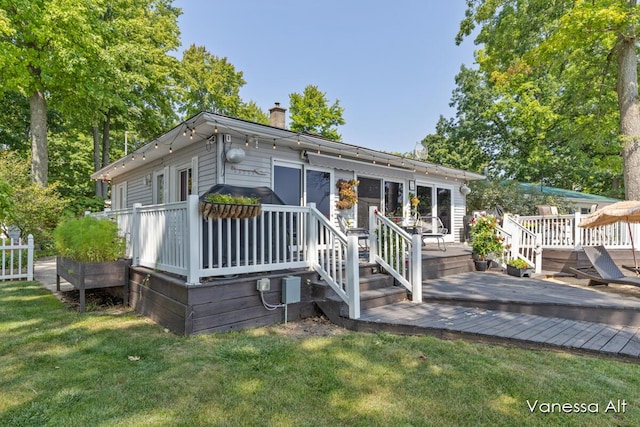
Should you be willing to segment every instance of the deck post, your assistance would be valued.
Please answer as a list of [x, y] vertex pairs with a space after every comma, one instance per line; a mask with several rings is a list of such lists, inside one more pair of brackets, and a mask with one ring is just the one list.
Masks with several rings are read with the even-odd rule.
[[579, 229], [579, 224], [581, 221], [581, 214], [578, 210], [574, 214], [574, 227], [573, 225], [574, 231], [573, 229], [574, 237], [574, 249], [579, 249], [581, 248], [583, 243], [582, 240], [582, 235], [580, 227]]
[[413, 234], [411, 237], [412, 241], [410, 254], [411, 260], [411, 273], [412, 295], [412, 301], [415, 303], [422, 303], [422, 259], [421, 255], [422, 243], [422, 236], [419, 234]]
[[375, 231], [376, 227], [376, 222], [375, 213], [378, 207], [372, 206], [369, 209], [369, 263], [375, 263], [375, 256], [378, 250], [377, 244], [377, 240]]
[[360, 319], [360, 303], [359, 280], [359, 257], [358, 236], [347, 236], [347, 250], [346, 283], [349, 311], [349, 319]]
[[29, 234], [27, 240], [27, 280], [32, 281], [34, 277], [34, 239], [32, 234]]
[[132, 262], [132, 266], [140, 266], [140, 242], [141, 228], [140, 209], [143, 205], [140, 203], [134, 203], [133, 208], [131, 222], [131, 226], [130, 239]]
[[310, 265], [316, 267], [318, 264], [317, 233], [318, 229], [317, 225], [317, 221], [312, 210], [316, 207], [316, 203], [311, 202], [306, 205], [309, 209], [309, 210], [306, 216], [307, 219], [306, 224], [307, 230], [306, 236], [307, 236], [305, 256], [307, 261]]
[[200, 284], [199, 280], [199, 276], [201, 261], [201, 248], [202, 244], [201, 240], [199, 206], [199, 197], [196, 195], [189, 195], [187, 201], [186, 226], [185, 234], [186, 236], [186, 242], [187, 278], [186, 283], [189, 285], [196, 285]]

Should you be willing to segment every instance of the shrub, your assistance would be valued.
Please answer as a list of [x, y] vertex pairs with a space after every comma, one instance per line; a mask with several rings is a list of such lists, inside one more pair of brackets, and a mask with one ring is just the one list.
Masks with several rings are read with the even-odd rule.
[[97, 219], [93, 217], [84, 217], [65, 220], [57, 226], [53, 233], [54, 243], [59, 255], [81, 262], [96, 262], [115, 261], [124, 256], [125, 250], [125, 241], [118, 233], [117, 224], [106, 219]]

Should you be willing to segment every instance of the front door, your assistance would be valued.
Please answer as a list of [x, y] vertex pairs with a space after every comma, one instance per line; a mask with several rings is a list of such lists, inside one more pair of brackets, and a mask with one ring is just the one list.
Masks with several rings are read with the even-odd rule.
[[357, 190], [358, 195], [357, 212], [357, 227], [368, 228], [369, 226], [369, 208], [373, 206], [379, 209], [381, 205], [382, 183], [381, 179], [358, 177], [359, 183]]

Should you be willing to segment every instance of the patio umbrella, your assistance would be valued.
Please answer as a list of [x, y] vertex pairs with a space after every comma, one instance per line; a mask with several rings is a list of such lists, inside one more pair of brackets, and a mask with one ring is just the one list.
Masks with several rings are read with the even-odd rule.
[[621, 221], [625, 221], [627, 224], [631, 241], [635, 270], [638, 271], [638, 264], [636, 259], [635, 248], [630, 223], [640, 223], [640, 201], [629, 200], [615, 203], [604, 207], [588, 215], [580, 222], [579, 227], [586, 228], [592, 228], [607, 225]]

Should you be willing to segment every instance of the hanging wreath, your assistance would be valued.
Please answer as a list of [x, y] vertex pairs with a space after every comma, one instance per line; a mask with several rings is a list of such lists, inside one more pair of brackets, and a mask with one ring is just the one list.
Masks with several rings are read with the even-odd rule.
[[359, 181], [355, 180], [349, 180], [339, 179], [336, 184], [338, 191], [339, 199], [335, 206], [339, 209], [348, 209], [352, 208], [355, 203], [356, 205], [358, 198], [357, 199], [356, 187], [359, 185]]

